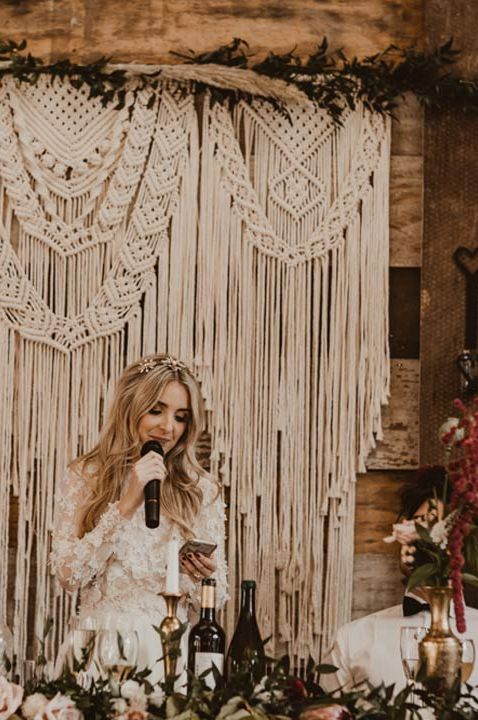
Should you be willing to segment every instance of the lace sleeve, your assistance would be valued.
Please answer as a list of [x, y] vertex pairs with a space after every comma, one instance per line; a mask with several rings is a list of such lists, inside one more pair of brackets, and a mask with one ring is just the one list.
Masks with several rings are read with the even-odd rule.
[[113, 533], [121, 524], [129, 522], [120, 514], [115, 504], [111, 504], [101, 517], [97, 526], [80, 538], [79, 533], [83, 507], [90, 497], [91, 493], [84, 478], [74, 470], [69, 470], [60, 486], [56, 497], [55, 514], [55, 527], [53, 537], [53, 545], [50, 559], [53, 570], [60, 583], [70, 593], [87, 584], [95, 577], [102, 574], [113, 551], [114, 547], [110, 540]]
[[[215, 555], [217, 568], [213, 576], [216, 580], [216, 589], [217, 607], [221, 608], [228, 598], [227, 563], [225, 555], [225, 506], [222, 496], [222, 492], [218, 492], [217, 486], [209, 476], [202, 480], [204, 497], [203, 505], [194, 527], [195, 534], [198, 538], [211, 541], [217, 544]], [[193, 606], [197, 607], [200, 602], [201, 585], [186, 577], [185, 581], [187, 585], [187, 590]]]

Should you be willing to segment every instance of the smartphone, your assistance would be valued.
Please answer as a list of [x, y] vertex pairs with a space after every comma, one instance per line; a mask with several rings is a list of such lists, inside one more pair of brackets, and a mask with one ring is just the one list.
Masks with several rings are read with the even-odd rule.
[[204, 555], [208, 557], [213, 553], [217, 546], [217, 544], [212, 542], [198, 539], [194, 538], [187, 541], [185, 543], [179, 550], [179, 558], [188, 554], [189, 553], [199, 553]]

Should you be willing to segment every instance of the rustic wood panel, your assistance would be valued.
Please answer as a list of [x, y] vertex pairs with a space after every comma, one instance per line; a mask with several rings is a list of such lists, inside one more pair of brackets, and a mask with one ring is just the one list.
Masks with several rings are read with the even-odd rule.
[[472, 0], [453, 0], [453, 4], [446, 0], [428, 0], [423, 4], [424, 20], [424, 37], [426, 45], [430, 48], [436, 47], [452, 37], [456, 46], [460, 49], [461, 53], [457, 59], [457, 66], [462, 74], [473, 79], [478, 73], [478, 41], [476, 30], [478, 19], [478, 5]]
[[477, 248], [478, 211], [475, 200], [478, 189], [478, 118], [458, 112], [434, 113], [428, 117], [426, 136], [426, 155], [425, 162], [426, 184], [424, 212], [424, 227], [421, 318], [422, 376], [420, 407], [422, 462], [434, 462], [442, 455], [437, 430], [446, 417], [453, 413], [453, 399], [461, 393], [460, 376], [456, 361], [459, 354], [465, 347], [465, 279], [455, 266], [452, 257], [456, 247], [463, 246], [473, 250]]
[[399, 101], [392, 120], [392, 128], [391, 151], [393, 156], [423, 156], [423, 150], [424, 112], [419, 102], [412, 93], [407, 93], [405, 97]]
[[[457, 246], [477, 248], [478, 211], [476, 205], [476, 195], [478, 188], [478, 118], [458, 111], [438, 112], [427, 112], [425, 138], [425, 176], [422, 299], [422, 334], [421, 437], [421, 458], [423, 462], [434, 462], [441, 454], [436, 430], [452, 410], [452, 401], [461, 391], [456, 359], [465, 346], [465, 284], [463, 276], [452, 263], [452, 255]], [[478, 5], [467, 0], [455, 0], [452, 13], [448, 4], [442, 0], [432, 0], [426, 4], [426, 38], [429, 46], [434, 46], [451, 36], [462, 51], [457, 68], [465, 76], [475, 77], [478, 71], [478, 43], [475, 30], [478, 20]]]
[[398, 566], [397, 558], [389, 555], [365, 553], [356, 555], [354, 559], [354, 592], [352, 612], [352, 620], [402, 602], [404, 586]]
[[354, 553], [359, 554], [377, 554], [397, 556], [397, 545], [383, 542], [383, 538], [390, 534], [392, 524], [396, 522], [400, 503], [400, 491], [415, 480], [415, 471], [371, 471], [358, 476], [356, 491], [355, 533]]
[[421, 258], [423, 207], [423, 156], [409, 155], [392, 155], [390, 173], [390, 265], [396, 267], [421, 266]]
[[420, 319], [420, 269], [415, 267], [396, 267], [390, 269], [389, 312], [389, 323], [390, 353], [392, 358], [407, 359], [419, 359]]
[[335, 47], [343, 47], [345, 51], [361, 56], [381, 50], [391, 43], [406, 45], [420, 45], [422, 26], [422, 0], [356, 0], [353, 4], [340, 0], [246, 0], [130, 0], [119, 7], [116, 0], [57, 0], [53, 3], [46, 0], [23, 0], [16, 3], [2, 3], [0, 10], [0, 25], [3, 37], [28, 38], [33, 53], [48, 57], [69, 53], [84, 61], [103, 54], [122, 60], [138, 60], [147, 62], [170, 61], [169, 50], [182, 48], [209, 49], [239, 36], [251, 43], [251, 50], [273, 49], [286, 53], [296, 46], [304, 53], [312, 51], [325, 33]]
[[413, 469], [417, 467], [419, 454], [419, 382], [420, 360], [397, 360], [391, 361], [391, 395], [389, 403], [383, 410], [383, 440], [378, 442], [376, 448], [371, 454], [366, 462], [368, 470], [377, 469]]

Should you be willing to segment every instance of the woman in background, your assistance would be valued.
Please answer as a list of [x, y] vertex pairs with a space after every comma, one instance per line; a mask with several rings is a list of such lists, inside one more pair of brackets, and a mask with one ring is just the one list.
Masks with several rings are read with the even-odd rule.
[[[194, 536], [218, 544], [214, 555], [191, 554], [181, 560], [180, 589], [185, 595], [177, 610], [181, 622], [187, 621], [189, 607], [198, 602], [201, 579], [215, 574], [220, 605], [227, 596], [227, 572], [224, 548], [224, 506], [217, 483], [200, 467], [195, 454], [195, 445], [204, 424], [203, 402], [198, 384], [184, 363], [168, 355], [157, 354], [135, 362], [126, 368], [118, 383], [115, 399], [97, 446], [71, 463], [57, 495], [55, 530], [51, 563], [61, 585], [70, 593], [80, 590], [79, 626], [85, 619], [97, 629], [126, 627], [137, 632], [139, 640], [138, 668], [149, 667], [153, 670], [151, 681], [161, 679], [163, 665], [156, 662], [162, 654], [159, 635], [151, 627], [159, 625], [165, 616], [165, 603], [159, 593], [165, 590], [167, 547], [170, 540], [177, 539], [180, 545]], [[159, 527], [151, 530], [144, 525], [144, 487], [152, 478], [161, 480], [161, 517]], [[165, 457], [151, 451], [140, 457], [141, 447], [149, 440], [160, 441]]]

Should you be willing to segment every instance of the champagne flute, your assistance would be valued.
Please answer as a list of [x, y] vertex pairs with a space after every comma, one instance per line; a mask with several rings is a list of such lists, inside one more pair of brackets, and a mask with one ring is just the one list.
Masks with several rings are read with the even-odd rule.
[[411, 702], [414, 702], [414, 693], [413, 693], [420, 664], [419, 649], [419, 643], [427, 632], [427, 628], [420, 626], [402, 627], [400, 634], [400, 647], [403, 670], [406, 678], [412, 689], [411, 698]]
[[462, 656], [461, 675], [461, 679], [462, 683], [468, 682], [473, 670], [475, 659], [475, 648], [473, 640], [469, 638], [462, 639]]
[[108, 676], [112, 677], [117, 681], [124, 679], [127, 674], [136, 666], [138, 658], [138, 650], [139, 644], [137, 632], [130, 630], [113, 630], [101, 630], [98, 635], [98, 660], [103, 670]]

